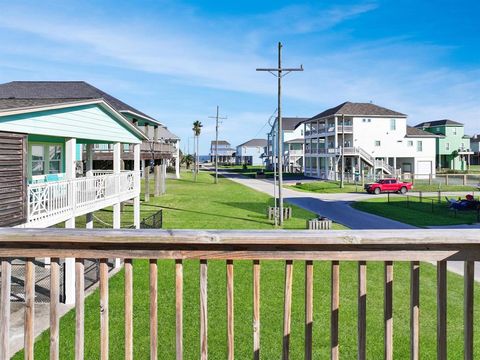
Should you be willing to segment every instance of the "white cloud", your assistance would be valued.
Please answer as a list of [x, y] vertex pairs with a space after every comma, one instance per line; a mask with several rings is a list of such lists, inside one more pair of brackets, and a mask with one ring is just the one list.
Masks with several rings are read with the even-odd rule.
[[[440, 65], [442, 56], [452, 49], [432, 44], [416, 43], [411, 39], [401, 37], [356, 43], [354, 39], [338, 42], [321, 42], [326, 37], [344, 36], [326, 31], [353, 18], [375, 10], [378, 5], [374, 1], [348, 6], [337, 6], [320, 10], [301, 6], [294, 6], [242, 18], [221, 18], [217, 21], [200, 17], [194, 10], [177, 12], [175, 19], [143, 17], [116, 18], [107, 22], [101, 12], [73, 20], [61, 11], [54, 13], [46, 11], [38, 5], [23, 8], [12, 5], [4, 8], [0, 21], [0, 27], [18, 34], [25, 34], [30, 43], [22, 45], [4, 37], [0, 54], [17, 55], [72, 65], [112, 67], [167, 76], [183, 86], [233, 91], [231, 102], [245, 94], [276, 95], [275, 79], [267, 74], [255, 72], [255, 67], [275, 65], [273, 37], [283, 37], [305, 41], [304, 34], [317, 36], [311, 43], [311, 49], [298, 49], [295, 40], [290, 40], [284, 51], [289, 65], [296, 66], [303, 62], [306, 72], [285, 77], [284, 93], [290, 104], [289, 108], [301, 116], [313, 114], [343, 101], [370, 101], [409, 114], [412, 123], [444, 117], [464, 122], [469, 126], [468, 132], [480, 132], [480, 106], [478, 101], [480, 90], [480, 69], [454, 69]], [[249, 109], [229, 116], [236, 120], [224, 125], [225, 135], [241, 141], [253, 136], [259, 122], [266, 121], [275, 104], [273, 100], [265, 105], [266, 112]], [[176, 114], [180, 109], [176, 107], [157, 111], [166, 119], [177, 119], [175, 128], [185, 137], [190, 131], [190, 119], [196, 119], [198, 113]], [[204, 127], [205, 136], [212, 134], [212, 125]], [[128, 83], [119, 80], [119, 86], [128, 87]], [[108, 75], [104, 75], [102, 83], [108, 82]]]

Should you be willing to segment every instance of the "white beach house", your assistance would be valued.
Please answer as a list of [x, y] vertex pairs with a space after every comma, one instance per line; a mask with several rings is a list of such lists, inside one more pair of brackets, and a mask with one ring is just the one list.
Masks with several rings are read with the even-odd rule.
[[264, 160], [262, 156], [264, 153], [264, 149], [267, 144], [267, 139], [252, 139], [248, 141], [241, 144], [236, 147], [236, 164], [238, 165], [242, 164], [258, 166], [264, 164]]
[[[302, 171], [304, 166], [304, 151], [303, 147], [304, 131], [304, 127], [299, 125], [309, 118], [293, 117], [282, 117], [282, 130], [281, 134], [283, 147], [283, 160], [284, 170], [293, 172], [298, 171]], [[266, 165], [268, 168], [272, 168], [274, 163], [277, 163], [278, 132], [277, 117], [272, 125], [268, 134], [266, 157]]]
[[[418, 176], [429, 177], [435, 174], [436, 135], [407, 125], [407, 115], [369, 103], [357, 103], [345, 102], [333, 108], [328, 109], [304, 122], [305, 142], [305, 175], [313, 177], [332, 180], [337, 179], [342, 171], [347, 174], [360, 173], [379, 176], [379, 175], [396, 176], [400, 173], [409, 173]], [[342, 154], [344, 158], [344, 169], [342, 169]]]

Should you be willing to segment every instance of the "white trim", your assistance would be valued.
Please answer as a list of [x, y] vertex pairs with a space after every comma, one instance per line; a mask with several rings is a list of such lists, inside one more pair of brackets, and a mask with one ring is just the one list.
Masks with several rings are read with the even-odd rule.
[[135, 116], [154, 123], [156, 125], [165, 126], [164, 124], [150, 117], [143, 115], [140, 114], [130, 110], [119, 110], [120, 113], [126, 113], [131, 114]]

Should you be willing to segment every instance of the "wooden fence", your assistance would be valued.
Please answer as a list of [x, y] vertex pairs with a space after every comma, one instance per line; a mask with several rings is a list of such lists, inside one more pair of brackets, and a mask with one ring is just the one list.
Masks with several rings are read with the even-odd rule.
[[209, 260], [225, 260], [226, 268], [227, 341], [228, 359], [235, 358], [234, 327], [234, 276], [235, 260], [252, 260], [253, 293], [252, 358], [259, 359], [262, 350], [260, 300], [261, 262], [271, 260], [285, 260], [285, 274], [283, 323], [283, 359], [289, 359], [292, 305], [293, 260], [305, 261], [305, 359], [311, 359], [313, 347], [313, 260], [329, 261], [331, 265], [331, 323], [330, 334], [332, 359], [339, 359], [340, 265], [345, 260], [358, 262], [358, 359], [366, 359], [366, 328], [367, 261], [384, 261], [384, 359], [393, 359], [393, 261], [410, 261], [410, 315], [410, 359], [419, 359], [419, 321], [420, 261], [437, 262], [437, 359], [445, 359], [447, 347], [446, 318], [447, 300], [447, 261], [464, 261], [464, 358], [473, 358], [473, 314], [474, 262], [480, 259], [480, 237], [477, 230], [458, 230], [454, 232], [446, 230], [372, 230], [315, 232], [307, 231], [212, 231], [122, 230], [0, 229], [1, 285], [0, 314], [0, 359], [7, 359], [9, 350], [11, 257], [26, 257], [25, 293], [25, 359], [33, 359], [34, 339], [34, 257], [51, 257], [50, 351], [51, 359], [59, 359], [59, 258], [76, 256], [76, 296], [75, 359], [84, 359], [84, 258], [100, 258], [100, 359], [109, 359], [109, 317], [107, 257], [123, 258], [125, 269], [124, 297], [125, 301], [125, 359], [133, 359], [133, 270], [132, 259], [149, 259], [150, 325], [150, 359], [157, 359], [158, 332], [157, 307], [158, 303], [157, 259], [175, 259], [176, 295], [176, 359], [183, 359], [183, 265], [190, 259], [200, 259], [200, 335], [198, 340], [202, 359], [208, 359], [208, 328], [207, 285]]

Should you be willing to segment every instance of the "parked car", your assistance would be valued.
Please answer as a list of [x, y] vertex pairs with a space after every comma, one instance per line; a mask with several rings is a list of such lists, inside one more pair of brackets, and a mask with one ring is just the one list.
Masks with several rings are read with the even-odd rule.
[[401, 182], [394, 178], [388, 178], [386, 179], [382, 179], [374, 183], [366, 184], [365, 189], [368, 193], [373, 194], [379, 194], [383, 192], [397, 192], [402, 194], [406, 193], [413, 188], [412, 183], [408, 182]]

